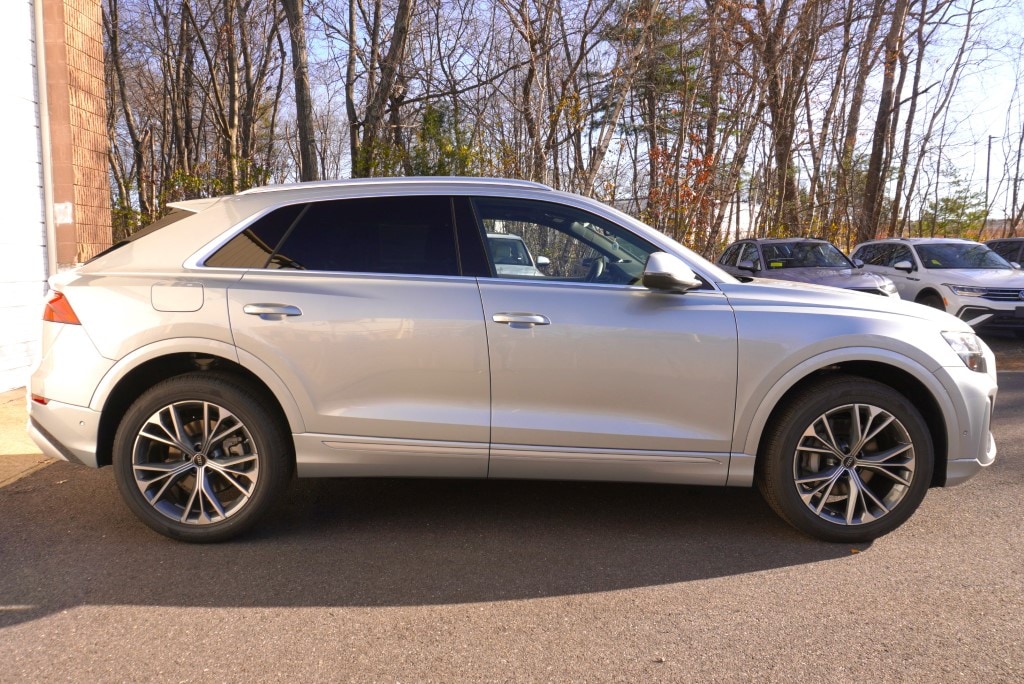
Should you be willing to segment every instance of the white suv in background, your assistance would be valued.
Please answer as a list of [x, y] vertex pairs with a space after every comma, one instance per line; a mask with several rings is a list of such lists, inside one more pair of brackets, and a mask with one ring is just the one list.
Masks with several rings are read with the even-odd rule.
[[864, 269], [888, 276], [894, 282], [902, 298], [944, 310], [959, 317], [976, 329], [1002, 329], [1024, 333], [1024, 273], [984, 244], [964, 239], [946, 238], [892, 238], [865, 242], [855, 248], [851, 258], [863, 261]]

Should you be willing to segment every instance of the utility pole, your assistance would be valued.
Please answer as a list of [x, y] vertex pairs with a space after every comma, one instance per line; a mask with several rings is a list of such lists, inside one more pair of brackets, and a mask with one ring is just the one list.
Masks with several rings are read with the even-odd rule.
[[997, 136], [988, 135], [985, 180], [985, 210], [983, 223], [979, 233], [978, 240], [983, 242], [988, 223], [990, 208], [989, 196], [990, 178], [990, 166], [992, 141]]

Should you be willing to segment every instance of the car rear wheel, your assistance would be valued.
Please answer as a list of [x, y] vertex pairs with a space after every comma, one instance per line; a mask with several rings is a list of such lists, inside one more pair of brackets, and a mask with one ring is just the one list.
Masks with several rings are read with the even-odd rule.
[[117, 484], [126, 503], [145, 524], [168, 537], [191, 542], [215, 542], [230, 538], [251, 527], [282, 494], [291, 477], [293, 459], [291, 442], [279, 419], [255, 398], [257, 394], [230, 376], [213, 373], [194, 373], [164, 380], [136, 399], [121, 421], [114, 442], [113, 462]]
[[932, 441], [924, 420], [910, 401], [896, 390], [874, 381], [848, 376], [837, 376], [799, 391], [782, 411], [775, 412], [758, 466], [758, 486], [767, 502], [782, 518], [801, 531], [829, 542], [867, 542], [890, 532], [907, 520], [922, 502], [931, 480], [934, 458]]

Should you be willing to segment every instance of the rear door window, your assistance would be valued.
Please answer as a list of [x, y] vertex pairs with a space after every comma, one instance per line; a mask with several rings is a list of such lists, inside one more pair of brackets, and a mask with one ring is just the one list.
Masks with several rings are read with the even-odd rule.
[[458, 275], [459, 271], [451, 199], [443, 196], [403, 196], [333, 200], [286, 207], [271, 213], [237, 236], [207, 260], [206, 265], [213, 266], [321, 271], [428, 275]]

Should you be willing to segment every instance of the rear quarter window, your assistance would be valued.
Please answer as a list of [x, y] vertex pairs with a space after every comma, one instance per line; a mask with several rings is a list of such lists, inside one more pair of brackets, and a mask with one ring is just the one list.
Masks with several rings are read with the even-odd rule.
[[231, 268], [266, 268], [273, 254], [285, 235], [308, 205], [298, 204], [276, 209], [258, 219], [218, 250], [206, 260], [205, 265], [210, 267]]

